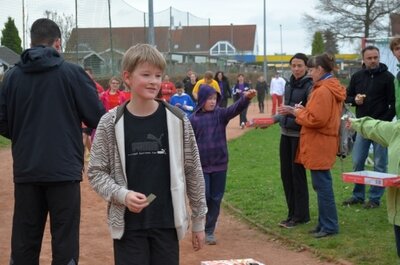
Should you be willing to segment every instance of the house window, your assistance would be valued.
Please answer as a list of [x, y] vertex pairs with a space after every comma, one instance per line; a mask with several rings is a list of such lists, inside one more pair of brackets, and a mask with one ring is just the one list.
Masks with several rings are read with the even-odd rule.
[[211, 46], [210, 53], [212, 55], [235, 55], [236, 53], [236, 48], [227, 41], [218, 41], [212, 48]]

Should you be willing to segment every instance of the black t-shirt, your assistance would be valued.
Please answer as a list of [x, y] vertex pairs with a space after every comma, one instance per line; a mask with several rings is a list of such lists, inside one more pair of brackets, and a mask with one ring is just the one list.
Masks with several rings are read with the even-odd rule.
[[126, 226], [126, 230], [133, 230], [155, 228], [173, 228], [174, 226], [172, 201], [170, 189], [170, 171], [168, 141], [168, 133], [165, 107], [160, 104], [155, 113], [145, 117], [140, 117], [132, 115], [125, 107], [124, 115], [125, 150], [126, 156], [126, 171], [127, 175], [128, 189], [145, 194], [147, 196], [151, 193], [157, 196], [153, 202], [140, 213], [132, 213], [127, 209], [125, 216]]

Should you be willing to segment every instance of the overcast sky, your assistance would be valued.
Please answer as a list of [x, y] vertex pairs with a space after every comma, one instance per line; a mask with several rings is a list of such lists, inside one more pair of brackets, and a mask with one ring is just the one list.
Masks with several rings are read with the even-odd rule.
[[[311, 38], [309, 32], [313, 33], [314, 29], [307, 30], [303, 25], [302, 18], [305, 13], [315, 14], [314, 8], [318, 0], [304, 0], [300, 1], [290, 0], [266, 0], [266, 48], [267, 54], [280, 53], [282, 43], [282, 53], [293, 54], [297, 52], [311, 53]], [[189, 13], [204, 21], [210, 19], [211, 25], [228, 25], [232, 23], [237, 25], [252, 24], [257, 24], [257, 36], [259, 47], [259, 54], [263, 55], [263, 40], [264, 36], [263, 7], [264, 0], [202, 0], [198, 1], [190, 0], [153, 0], [154, 9], [155, 13], [172, 7], [181, 11]], [[80, 12], [78, 16], [78, 23], [85, 23], [84, 27], [91, 26], [103, 27], [108, 25], [107, 0], [80, 0], [78, 3]], [[36, 18], [42, 17], [45, 10], [64, 12], [71, 15], [75, 13], [74, 6], [75, 0], [24, 0], [26, 5], [27, 22], [28, 28]], [[113, 12], [118, 11], [117, 19], [113, 19], [113, 26], [134, 26], [126, 24], [136, 19], [143, 23], [143, 17], [138, 13], [133, 13], [128, 5], [144, 12], [148, 12], [148, 0], [110, 0]], [[0, 28], [2, 29], [8, 16], [14, 17], [22, 40], [22, 9], [20, 0], [1, 0], [0, 15]], [[354, 52], [343, 47], [339, 47], [341, 52]]]
[[[311, 53], [310, 40], [306, 33], [306, 29], [302, 26], [302, 15], [305, 13], [313, 13], [313, 8], [318, 0], [304, 0], [300, 1], [292, 0], [266, 0], [266, 47], [267, 54], [281, 53], [280, 24], [282, 28], [282, 49], [283, 53], [292, 54], [298, 52], [302, 52]], [[259, 47], [259, 53], [263, 54], [264, 23], [263, 20], [263, 0], [202, 0], [198, 1], [182, 0], [172, 0], [168, 1], [160, 0], [153, 0], [154, 12], [166, 9], [171, 6], [182, 11], [187, 11], [197, 16], [210, 19], [212, 25], [241, 24], [256, 24]], [[148, 0], [124, 0], [141, 11], [148, 11]]]

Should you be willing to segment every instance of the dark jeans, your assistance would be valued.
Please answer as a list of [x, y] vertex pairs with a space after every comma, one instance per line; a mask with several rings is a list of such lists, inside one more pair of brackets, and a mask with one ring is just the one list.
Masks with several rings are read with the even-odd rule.
[[321, 231], [334, 234], [339, 232], [338, 218], [337, 213], [335, 202], [333, 189], [332, 184], [332, 179], [331, 175], [330, 170], [310, 170], [312, 179], [312, 183], [313, 187], [317, 194], [318, 210], [319, 215], [317, 228]]
[[[353, 167], [354, 171], [359, 171], [364, 170], [365, 162], [367, 158], [371, 144], [373, 145], [374, 167], [374, 171], [381, 172], [387, 172], [387, 163], [388, 157], [387, 148], [386, 148], [371, 140], [362, 137], [361, 134], [357, 134], [355, 143], [354, 143], [352, 155], [353, 163]], [[368, 196], [369, 200], [379, 205], [380, 204], [380, 200], [384, 193], [385, 189], [384, 187], [370, 186]], [[366, 187], [362, 184], [355, 184], [353, 191], [353, 197], [361, 201], [365, 201], [365, 191]]]
[[50, 217], [50, 228], [52, 239], [52, 265], [73, 265], [78, 264], [79, 250], [79, 240], [80, 206], [81, 201], [80, 192], [80, 182], [64, 182], [60, 183], [28, 184], [15, 184], [14, 196], [15, 202], [13, 221], [11, 245], [11, 265], [38, 265], [44, 230], [48, 213]]
[[310, 220], [309, 205], [309, 197], [306, 174], [306, 171], [303, 165], [294, 162], [299, 141], [299, 137], [292, 137], [284, 135], [281, 135], [280, 146], [281, 177], [288, 209], [288, 219], [297, 222], [307, 222]]
[[400, 258], [400, 226], [394, 225], [394, 230], [396, 244], [397, 254]]
[[[247, 113], [248, 107], [246, 107], [239, 115], [240, 120], [239, 125], [243, 124], [241, 123], [246, 123], [247, 121]], [[240, 98], [240, 96], [236, 96], [235, 98], [234, 96], [234, 102], [238, 101]]]
[[219, 171], [221, 172], [205, 173], [204, 174], [206, 189], [206, 199], [208, 210], [206, 217], [206, 223], [205, 230], [206, 234], [213, 234], [215, 230], [216, 225], [220, 211], [220, 205], [224, 194], [226, 182], [226, 171]]
[[162, 265], [166, 264], [171, 265], [179, 265], [179, 246], [176, 231], [173, 227], [172, 229], [157, 229], [135, 230], [129, 230], [125, 231], [123, 237], [119, 240], [114, 240], [114, 251], [115, 265]]
[[239, 118], [240, 116], [240, 125], [243, 123], [241, 122], [246, 123], [247, 121], [247, 113], [248, 107], [247, 107], [240, 113]]
[[262, 94], [258, 93], [257, 96], [259, 110], [262, 114], [264, 111], [264, 106], [265, 94]]

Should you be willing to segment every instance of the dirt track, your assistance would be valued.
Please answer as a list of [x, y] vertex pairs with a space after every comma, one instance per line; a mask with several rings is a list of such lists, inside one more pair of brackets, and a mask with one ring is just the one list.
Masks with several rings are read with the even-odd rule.
[[[293, 264], [304, 265], [326, 265], [334, 263], [321, 262], [308, 251], [297, 252], [294, 250], [290, 250], [278, 242], [274, 241], [272, 236], [267, 235], [239, 221], [222, 210], [216, 233], [219, 243], [215, 246], [207, 246], [199, 252], [193, 252], [191, 245], [191, 238], [189, 234], [181, 243], [181, 254], [180, 265], [199, 265], [201, 261], [206, 260], [241, 258], [252, 258], [269, 265], [289, 265]], [[106, 223], [106, 203], [90, 188], [86, 178], [82, 184], [82, 204], [80, 258], [80, 265], [113, 264], [112, 240], [109, 235]], [[10, 149], [0, 150], [0, 167], [1, 171], [0, 182], [0, 264], [8, 264], [9, 260], [10, 250], [11, 223], [13, 208], [12, 160]], [[41, 264], [46, 265], [51, 263], [50, 239], [48, 229], [43, 242]], [[228, 129], [228, 137], [231, 138], [239, 136], [249, 129], [241, 130], [238, 125], [238, 117], [230, 122]], [[248, 118], [259, 117], [257, 105], [253, 102], [248, 111]]]

